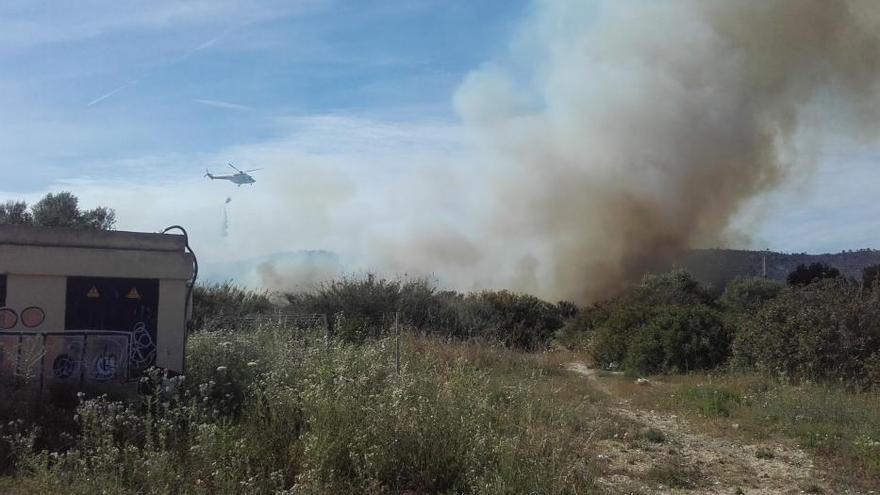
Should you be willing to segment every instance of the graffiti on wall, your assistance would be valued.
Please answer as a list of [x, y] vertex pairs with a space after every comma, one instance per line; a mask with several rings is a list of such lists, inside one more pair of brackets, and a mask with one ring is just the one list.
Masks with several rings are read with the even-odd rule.
[[[131, 377], [139, 376], [143, 371], [155, 364], [158, 315], [159, 281], [155, 279], [140, 279], [93, 277], [68, 277], [65, 316], [65, 330], [100, 330], [129, 332], [131, 336], [127, 353], [127, 368]], [[109, 357], [101, 363], [107, 367], [113, 366]]]
[[134, 373], [139, 373], [155, 363], [156, 353], [156, 347], [151, 333], [144, 322], [139, 322], [134, 325], [130, 341], [129, 358], [130, 370]]
[[0, 374], [18, 376], [28, 381], [74, 383], [116, 383], [125, 381], [128, 377], [129, 363], [130, 335], [125, 332], [88, 331], [40, 332], [0, 332]]

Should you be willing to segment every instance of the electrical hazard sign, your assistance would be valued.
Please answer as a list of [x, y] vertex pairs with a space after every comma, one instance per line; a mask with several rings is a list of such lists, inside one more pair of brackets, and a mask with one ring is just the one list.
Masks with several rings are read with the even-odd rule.
[[100, 294], [96, 286], [92, 286], [87, 293], [87, 297], [91, 299], [96, 299], [100, 298]]
[[130, 291], [127, 293], [126, 297], [127, 299], [131, 299], [140, 300], [141, 298], [140, 294], [139, 293], [135, 287], [132, 287]]

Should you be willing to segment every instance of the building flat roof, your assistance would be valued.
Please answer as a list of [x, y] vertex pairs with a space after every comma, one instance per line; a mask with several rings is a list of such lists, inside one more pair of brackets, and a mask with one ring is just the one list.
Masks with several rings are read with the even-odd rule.
[[69, 247], [103, 249], [174, 252], [183, 252], [185, 248], [185, 240], [183, 235], [175, 234], [148, 233], [119, 231], [105, 231], [89, 229], [53, 228], [13, 225], [0, 225], [0, 245], [36, 246], [51, 247]]

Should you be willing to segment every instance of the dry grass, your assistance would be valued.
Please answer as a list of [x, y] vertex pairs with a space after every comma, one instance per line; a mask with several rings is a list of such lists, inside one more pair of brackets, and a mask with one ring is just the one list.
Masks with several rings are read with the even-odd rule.
[[[755, 375], [717, 374], [691, 374], [693, 375], [653, 377], [650, 386], [639, 386], [629, 379], [606, 377], [607, 386], [614, 394], [624, 398], [637, 408], [655, 410], [683, 416], [698, 431], [712, 435], [719, 435], [743, 442], [802, 448], [816, 456], [819, 470], [830, 484], [865, 491], [880, 489], [880, 396], [876, 393], [852, 393], [839, 386], [808, 384], [797, 386], [781, 383]], [[762, 446], [754, 453], [758, 459], [772, 460], [775, 454], [772, 448]], [[820, 485], [813, 483], [810, 490], [821, 489]]]

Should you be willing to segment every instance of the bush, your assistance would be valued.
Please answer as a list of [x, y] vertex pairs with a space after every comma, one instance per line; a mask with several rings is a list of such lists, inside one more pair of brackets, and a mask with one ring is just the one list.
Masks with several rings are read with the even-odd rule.
[[872, 365], [880, 355], [880, 306], [877, 292], [867, 298], [860, 297], [858, 289], [842, 280], [825, 280], [807, 286], [787, 288], [754, 315], [746, 320], [737, 334], [733, 348], [733, 363], [740, 367], [757, 369], [794, 379], [846, 381], [860, 387], [876, 386], [878, 382], [872, 376]]
[[751, 314], [758, 310], [765, 304], [777, 296], [785, 286], [781, 283], [769, 279], [754, 277], [752, 278], [737, 278], [728, 284], [719, 300], [724, 309], [738, 314]]
[[803, 286], [823, 279], [836, 278], [841, 277], [840, 271], [836, 268], [830, 266], [820, 262], [816, 262], [809, 265], [801, 264], [796, 267], [787, 277], [787, 283], [791, 286]]
[[672, 306], [660, 309], [643, 325], [635, 330], [632, 341], [627, 348], [623, 363], [626, 370], [644, 373], [673, 372], [687, 372], [714, 368], [727, 360], [730, 350], [731, 334], [718, 312], [706, 306], [697, 306], [683, 307]]
[[[647, 276], [642, 283], [613, 300], [590, 307], [569, 323], [591, 334], [587, 348], [596, 362], [605, 369], [623, 368], [631, 372], [648, 373], [687, 371], [712, 368], [724, 362], [728, 358], [731, 337], [728, 325], [724, 324], [721, 314], [712, 307], [712, 296], [686, 271], [674, 271], [669, 273]], [[567, 342], [579, 342], [571, 335], [574, 329], [568, 327], [564, 336]]]
[[562, 303], [558, 306], [529, 295], [517, 294], [506, 291], [484, 291], [465, 295], [452, 291], [438, 291], [430, 281], [425, 279], [403, 280], [387, 280], [368, 275], [364, 277], [348, 277], [316, 286], [313, 291], [286, 294], [290, 311], [304, 313], [320, 313], [330, 315], [335, 336], [350, 342], [362, 342], [367, 338], [386, 335], [398, 312], [400, 323], [428, 334], [460, 339], [481, 339], [500, 342], [505, 345], [526, 349], [535, 349], [546, 346], [563, 324], [563, 315], [575, 314], [578, 308], [570, 303]]
[[285, 294], [291, 310], [300, 313], [319, 313], [331, 316], [341, 313], [365, 319], [379, 320], [385, 315], [400, 310], [402, 282], [381, 278], [369, 273], [366, 277], [361, 278], [353, 276], [317, 284], [313, 291]]
[[464, 324], [472, 329], [471, 333], [481, 337], [500, 341], [506, 345], [523, 349], [534, 350], [546, 345], [563, 323], [558, 310], [554, 305], [529, 295], [512, 293], [507, 291], [486, 291], [465, 297], [464, 314]]
[[[616, 369], [622, 367], [627, 357], [629, 346], [632, 341], [636, 330], [646, 323], [653, 315], [656, 309], [650, 306], [622, 304], [616, 304], [607, 314], [603, 322], [598, 323], [589, 345], [589, 352], [595, 361], [605, 369]], [[646, 339], [638, 345], [644, 347], [650, 344], [650, 340]]]
[[710, 293], [696, 281], [689, 272], [682, 270], [676, 270], [670, 272], [646, 276], [641, 284], [622, 296], [622, 300], [630, 304], [636, 304], [656, 306], [678, 305], [683, 306], [705, 304], [711, 304], [713, 299]]
[[638, 373], [683, 372], [713, 368], [725, 362], [729, 355], [732, 336], [720, 313], [705, 305], [642, 307], [623, 306], [614, 312], [594, 336], [591, 351], [593, 358], [604, 368], [621, 368]]
[[239, 287], [230, 282], [226, 282], [221, 284], [197, 285], [193, 291], [192, 324], [194, 328], [202, 329], [219, 325], [226, 328], [234, 327], [239, 317], [269, 313], [276, 310], [275, 306], [270, 300], [267, 292], [257, 292]]
[[[578, 311], [571, 316], [566, 318], [563, 325], [557, 332], [555, 336], [555, 341], [567, 349], [577, 351], [588, 351], [591, 346], [591, 340], [598, 327], [608, 319], [613, 303], [607, 301], [595, 303], [585, 308], [578, 308]], [[571, 313], [566, 312], [562, 315]]]

